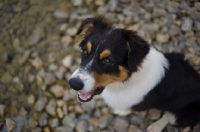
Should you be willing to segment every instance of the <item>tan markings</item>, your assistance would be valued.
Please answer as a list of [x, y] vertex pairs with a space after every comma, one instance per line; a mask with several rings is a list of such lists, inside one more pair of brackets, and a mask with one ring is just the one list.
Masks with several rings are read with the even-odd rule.
[[92, 72], [92, 73], [94, 77], [96, 82], [94, 86], [94, 88], [96, 88], [102, 86], [104, 87], [111, 83], [116, 82], [120, 82], [126, 80], [128, 76], [128, 72], [124, 67], [120, 66], [119, 67], [120, 71], [119, 76], [115, 75], [107, 74], [103, 73], [105, 74], [99, 74], [95, 72]]
[[92, 48], [92, 46], [91, 42], [88, 42], [87, 45], [87, 49], [88, 53], [90, 53]]
[[126, 45], [127, 43], [128, 53], [128, 58], [131, 51], [130, 44], [127, 40]]
[[108, 57], [110, 54], [111, 56], [111, 54], [110, 50], [107, 49], [103, 51], [100, 55], [100, 59], [102, 59]]
[[87, 26], [86, 27], [90, 28], [94, 27], [94, 24], [93, 23], [89, 23], [85, 25]]

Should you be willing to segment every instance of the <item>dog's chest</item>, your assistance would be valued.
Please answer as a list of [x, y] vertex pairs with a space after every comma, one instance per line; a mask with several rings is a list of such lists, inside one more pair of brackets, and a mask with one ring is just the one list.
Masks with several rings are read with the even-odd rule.
[[131, 86], [125, 86], [127, 87], [122, 86], [125, 84], [121, 83], [116, 83], [111, 85], [110, 85], [106, 87], [102, 94], [102, 96], [107, 105], [115, 109], [122, 110], [126, 110], [130, 108], [135, 105], [136, 105], [142, 101], [144, 101], [143, 100], [145, 96], [149, 91], [147, 88], [142, 89], [142, 87], [139, 91], [137, 88], [131, 88]]

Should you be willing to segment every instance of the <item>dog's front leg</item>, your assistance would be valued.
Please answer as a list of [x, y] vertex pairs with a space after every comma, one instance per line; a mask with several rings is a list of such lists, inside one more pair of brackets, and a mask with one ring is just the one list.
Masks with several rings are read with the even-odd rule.
[[175, 116], [172, 114], [167, 112], [161, 117], [163, 118], [161, 118], [155, 122], [150, 125], [147, 129], [147, 132], [161, 132], [168, 123], [174, 124], [175, 120]]

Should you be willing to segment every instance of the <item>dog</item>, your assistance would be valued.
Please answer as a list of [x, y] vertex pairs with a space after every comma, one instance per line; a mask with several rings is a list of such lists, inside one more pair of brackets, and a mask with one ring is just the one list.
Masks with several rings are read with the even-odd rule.
[[85, 34], [79, 45], [82, 51], [80, 67], [74, 72], [68, 82], [70, 87], [78, 92], [78, 100], [81, 102], [87, 102], [93, 99], [94, 96], [100, 94], [108, 106], [119, 111], [125, 111], [129, 110], [140, 111], [147, 110], [152, 108], [160, 110], [164, 112], [162, 117], [147, 128], [147, 132], [161, 132], [165, 126], [169, 123], [174, 126], [183, 128], [196, 126], [200, 121], [200, 75], [190, 66], [188, 62], [184, 60], [184, 55], [177, 53], [161, 53], [152, 46], [150, 45], [134, 31], [130, 30], [116, 28], [102, 17], [98, 17], [94, 18], [88, 18], [83, 21], [78, 30], [77, 35], [85, 29]]

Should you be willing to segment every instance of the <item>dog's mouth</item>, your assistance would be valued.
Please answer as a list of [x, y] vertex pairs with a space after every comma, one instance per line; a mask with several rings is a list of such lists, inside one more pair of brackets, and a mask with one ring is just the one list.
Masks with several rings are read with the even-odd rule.
[[81, 102], [88, 102], [93, 99], [94, 96], [102, 93], [104, 89], [103, 87], [99, 87], [94, 90], [92, 90], [86, 93], [82, 93], [78, 92], [78, 100]]

